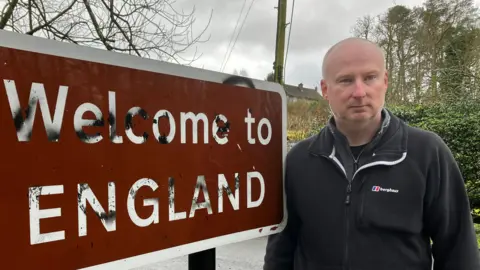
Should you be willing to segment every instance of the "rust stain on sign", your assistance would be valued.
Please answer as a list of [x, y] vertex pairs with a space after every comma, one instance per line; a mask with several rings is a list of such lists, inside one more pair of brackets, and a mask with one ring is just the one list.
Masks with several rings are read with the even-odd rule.
[[[278, 92], [254, 89], [251, 81], [242, 84], [248, 88], [240, 88], [242, 80], [212, 82], [163, 74], [154, 72], [3, 47], [0, 43], [0, 70], [0, 141], [4, 153], [8, 153], [0, 165], [6, 187], [0, 189], [0, 228], [7, 244], [1, 248], [5, 269], [25, 269], [33, 267], [68, 270], [91, 266], [246, 231], [258, 235], [262, 228], [280, 224], [283, 218], [283, 118], [284, 100]], [[163, 257], [175, 257], [174, 251], [169, 253]]]

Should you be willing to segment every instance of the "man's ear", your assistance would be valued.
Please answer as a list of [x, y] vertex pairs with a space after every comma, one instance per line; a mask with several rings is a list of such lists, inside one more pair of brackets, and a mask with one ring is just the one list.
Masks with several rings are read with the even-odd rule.
[[326, 81], [323, 78], [320, 83], [322, 94], [323, 98], [328, 101], [328, 89]]

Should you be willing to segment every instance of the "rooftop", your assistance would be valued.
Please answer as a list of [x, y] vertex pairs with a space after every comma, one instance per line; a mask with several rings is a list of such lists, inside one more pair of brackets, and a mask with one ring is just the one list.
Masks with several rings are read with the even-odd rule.
[[285, 84], [284, 87], [287, 96], [306, 99], [315, 100], [320, 100], [323, 98], [322, 97], [319, 92], [315, 89], [308, 88], [304, 87], [302, 83], [301, 83], [297, 86]]

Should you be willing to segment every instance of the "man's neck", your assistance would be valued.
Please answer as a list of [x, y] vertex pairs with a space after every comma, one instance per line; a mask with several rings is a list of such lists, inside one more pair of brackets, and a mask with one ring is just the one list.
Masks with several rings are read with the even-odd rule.
[[368, 120], [370, 121], [351, 123], [344, 122], [340, 119], [336, 120], [336, 126], [339, 131], [346, 137], [348, 141], [350, 146], [357, 146], [364, 145], [370, 142], [373, 138], [380, 127], [382, 123], [382, 117], [380, 112], [375, 118]]

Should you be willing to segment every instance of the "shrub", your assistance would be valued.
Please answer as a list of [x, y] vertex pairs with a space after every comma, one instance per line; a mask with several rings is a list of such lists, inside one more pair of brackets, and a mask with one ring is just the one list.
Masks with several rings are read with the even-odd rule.
[[328, 107], [324, 100], [314, 101], [299, 100], [297, 101], [289, 102], [287, 106], [288, 115], [287, 118], [287, 129], [289, 134], [288, 137], [289, 140], [298, 141], [305, 138], [309, 136], [309, 133], [314, 127], [323, 126], [328, 118]]
[[480, 171], [478, 170], [480, 167], [480, 104], [473, 102], [457, 102], [455, 103], [440, 103], [427, 105], [405, 106], [391, 106], [390, 110], [409, 124], [414, 126], [435, 132], [442, 138], [452, 151], [455, 158], [458, 163], [466, 183], [475, 222], [480, 224]]

